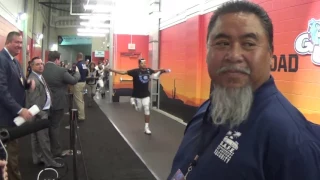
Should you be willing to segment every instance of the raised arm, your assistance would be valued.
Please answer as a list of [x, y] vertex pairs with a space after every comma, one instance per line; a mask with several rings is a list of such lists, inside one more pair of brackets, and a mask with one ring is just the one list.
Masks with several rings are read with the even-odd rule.
[[80, 74], [78, 68], [76, 68], [76, 70], [74, 74], [72, 76], [67, 70], [66, 68], [63, 75], [63, 80], [66, 84], [73, 85], [77, 84], [77, 83], [80, 78]]
[[157, 69], [152, 71], [155, 71], [152, 73], [156, 73], [160, 71], [162, 73], [166, 72], [166, 69]]
[[114, 70], [109, 68], [108, 70], [107, 68], [108, 71], [116, 73], [123, 75], [127, 75], [128, 73], [128, 71], [126, 71]]

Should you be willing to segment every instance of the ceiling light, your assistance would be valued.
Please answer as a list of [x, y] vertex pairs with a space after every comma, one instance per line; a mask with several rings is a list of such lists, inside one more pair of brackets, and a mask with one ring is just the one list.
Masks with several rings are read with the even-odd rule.
[[112, 6], [104, 5], [96, 4], [98, 5], [84, 5], [84, 9], [86, 10], [90, 10], [103, 9], [107, 9], [111, 7]]
[[38, 39], [43, 39], [43, 34], [38, 34]]
[[104, 28], [108, 28], [111, 26], [108, 24], [100, 23], [96, 23], [84, 22], [80, 22], [80, 25], [82, 26], [97, 27]]
[[19, 13], [18, 16], [19, 21], [20, 20], [24, 20], [27, 19], [27, 14], [25, 13]]
[[107, 29], [103, 29], [93, 28], [95, 29], [87, 28], [81, 28], [77, 29], [78, 32], [85, 33], [104, 33], [105, 34], [109, 32], [109, 30]]
[[95, 33], [77, 33], [78, 36], [88, 36], [101, 37], [105, 37], [106, 35], [107, 34]]
[[110, 16], [106, 15], [91, 15], [89, 16], [82, 16], [78, 17], [81, 19], [88, 20], [94, 20], [101, 21], [110, 20], [111, 19]]
[[84, 5], [84, 9], [87, 10], [91, 10], [95, 12], [111, 12], [111, 6], [96, 4], [98, 5]]

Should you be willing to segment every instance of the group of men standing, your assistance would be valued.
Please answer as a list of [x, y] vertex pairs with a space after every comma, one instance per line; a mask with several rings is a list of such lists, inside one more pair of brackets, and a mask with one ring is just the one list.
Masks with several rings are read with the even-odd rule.
[[[14, 58], [21, 52], [22, 46], [22, 35], [18, 32], [10, 32], [7, 36], [4, 49], [0, 52], [0, 95], [0, 112], [1, 116], [0, 123], [0, 127], [8, 129], [16, 126], [13, 120], [16, 116], [20, 116], [30, 123], [36, 123], [37, 121], [50, 120], [50, 127], [39, 131], [31, 135], [32, 154], [33, 164], [43, 164], [47, 167], [60, 168], [65, 165], [56, 161], [56, 157], [63, 157], [62, 149], [59, 143], [59, 132], [60, 122], [64, 115], [64, 110], [68, 107], [67, 96], [67, 86], [72, 84], [75, 102], [79, 110], [79, 120], [84, 122], [85, 116], [84, 112], [83, 89], [85, 85], [86, 73], [86, 65], [82, 60], [84, 55], [80, 52], [77, 56], [78, 61], [73, 73], [68, 72], [66, 68], [60, 66], [60, 53], [56, 51], [51, 51], [48, 56], [48, 61], [45, 65], [43, 61], [40, 57], [33, 57], [29, 63], [31, 71], [29, 73], [28, 78], [26, 78], [18, 61]], [[5, 144], [8, 154], [7, 173], [10, 180], [21, 180], [21, 175], [19, 171], [18, 159], [19, 149], [17, 140], [13, 140]], [[40, 111], [37, 115], [33, 116], [27, 109], [34, 105], [38, 105]], [[5, 159], [5, 157], [0, 158]]]

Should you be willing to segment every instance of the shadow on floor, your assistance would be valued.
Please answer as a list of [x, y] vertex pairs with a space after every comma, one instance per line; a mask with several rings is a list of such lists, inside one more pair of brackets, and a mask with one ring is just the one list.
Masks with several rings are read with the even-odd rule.
[[[104, 114], [96, 104], [90, 108], [86, 108], [86, 122], [79, 124], [79, 137], [83, 149], [84, 161], [81, 155], [77, 157], [78, 161], [78, 168], [79, 180], [86, 180], [85, 169], [83, 165], [83, 161], [86, 165], [89, 178], [89, 180], [154, 180], [154, 177], [147, 168], [120, 135]], [[31, 152], [30, 136], [27, 136], [20, 139], [20, 168], [23, 179], [30, 180], [36, 180], [38, 172], [44, 167], [33, 165], [32, 161]], [[69, 130], [64, 128], [68, 123], [69, 116], [66, 114], [61, 124], [61, 141], [62, 147], [68, 149], [69, 147]], [[69, 170], [64, 180], [73, 180], [72, 171], [72, 157], [67, 157], [63, 159], [68, 164]], [[46, 178], [50, 178], [54, 177], [52, 171], [47, 173], [43, 173], [41, 177]], [[63, 173], [62, 169], [59, 173]]]

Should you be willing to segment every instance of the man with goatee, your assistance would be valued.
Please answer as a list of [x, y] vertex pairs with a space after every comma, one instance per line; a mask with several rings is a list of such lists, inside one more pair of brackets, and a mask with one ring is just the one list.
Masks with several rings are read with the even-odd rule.
[[174, 159], [171, 172], [167, 180], [276, 180], [320, 180], [320, 157], [319, 126], [311, 123], [280, 93], [270, 72], [270, 66], [273, 54], [273, 25], [266, 11], [259, 6], [248, 1], [230, 1], [218, 8], [212, 16], [208, 27], [207, 44], [207, 55], [206, 60], [208, 67], [208, 71], [214, 87], [210, 97], [200, 108], [186, 128], [185, 135]]

